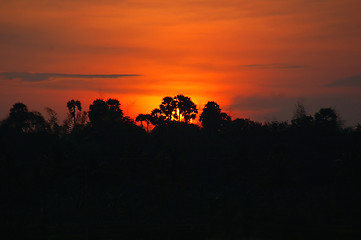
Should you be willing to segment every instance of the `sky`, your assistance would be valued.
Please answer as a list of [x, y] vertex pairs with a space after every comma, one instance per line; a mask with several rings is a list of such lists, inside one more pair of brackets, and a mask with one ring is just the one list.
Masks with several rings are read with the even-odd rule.
[[355, 0], [185, 0], [136, 0], [132, 1], [124, 0], [0, 0], [0, 119], [4, 119], [15, 102], [23, 102], [32, 110], [44, 112], [45, 106], [54, 109], [61, 117], [66, 115], [66, 102], [72, 99], [79, 99], [86, 111], [95, 98], [118, 98], [125, 114], [134, 118], [140, 113], [148, 113], [159, 105], [163, 97], [181, 94], [188, 96], [196, 103], [200, 111], [208, 101], [215, 101], [233, 118], [249, 118], [259, 121], [279, 121], [290, 120], [297, 103], [303, 104], [310, 115], [324, 107], [333, 107], [349, 127], [361, 122], [361, 0]]

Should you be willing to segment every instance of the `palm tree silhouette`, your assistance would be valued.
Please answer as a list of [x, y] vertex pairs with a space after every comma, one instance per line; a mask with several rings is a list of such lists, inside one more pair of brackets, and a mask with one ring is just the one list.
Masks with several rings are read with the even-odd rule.
[[152, 118], [150, 114], [139, 114], [136, 118], [136, 122], [140, 122], [142, 129], [143, 127], [143, 122], [146, 122], [146, 128], [148, 134], [148, 129], [150, 121], [151, 123]]
[[79, 112], [80, 111], [82, 110], [81, 103], [79, 100], [75, 100], [73, 99], [67, 102], [67, 107], [72, 118], [73, 118], [74, 126], [75, 128], [76, 124], [76, 110], [77, 108]]

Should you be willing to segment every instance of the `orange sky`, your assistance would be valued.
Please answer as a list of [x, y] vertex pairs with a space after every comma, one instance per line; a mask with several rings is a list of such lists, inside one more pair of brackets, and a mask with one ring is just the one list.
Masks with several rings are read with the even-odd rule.
[[[25, 102], [30, 109], [42, 111], [46, 107], [54, 108], [61, 116], [65, 114], [67, 101], [74, 98], [82, 101], [84, 109], [88, 109], [89, 103], [96, 98], [118, 97], [126, 114], [133, 117], [140, 113], [147, 113], [160, 104], [162, 96], [182, 94], [189, 96], [201, 109], [207, 101], [215, 101], [233, 117], [247, 117], [257, 120], [289, 120], [295, 105], [300, 100], [312, 114], [321, 107], [335, 107], [347, 124], [351, 125], [361, 122], [361, 3], [357, 0], [239, 0], [175, 1], [147, 0], [129, 1], [107, 0], [100, 1], [90, 0], [0, 0], [0, 117], [5, 118], [11, 105], [19, 101]], [[108, 74], [136, 74], [141, 76], [121, 77], [109, 77]], [[47, 77], [40, 79], [30, 73], [48, 73]], [[101, 75], [105, 77], [89, 77], [89, 75]]]

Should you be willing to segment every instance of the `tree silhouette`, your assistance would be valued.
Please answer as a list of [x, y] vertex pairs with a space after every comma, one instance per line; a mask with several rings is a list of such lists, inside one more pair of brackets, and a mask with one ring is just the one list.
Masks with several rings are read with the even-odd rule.
[[45, 108], [45, 109], [48, 115], [47, 123], [49, 127], [50, 132], [54, 134], [58, 134], [59, 128], [57, 113], [52, 109], [48, 107]]
[[173, 104], [175, 107], [176, 111], [174, 112], [174, 116], [178, 121], [182, 121], [182, 120], [187, 123], [191, 122], [190, 121], [195, 119], [198, 112], [196, 105], [193, 102], [190, 98], [183, 95], [176, 95], [173, 100]]
[[231, 131], [237, 133], [241, 132], [243, 133], [249, 131], [255, 130], [259, 130], [262, 126], [263, 125], [259, 122], [253, 121], [247, 118], [238, 118], [234, 120], [228, 125], [230, 125]]
[[89, 107], [89, 111], [88, 115], [89, 115], [90, 122], [94, 125], [98, 124], [102, 122], [104, 118], [107, 113], [108, 109], [108, 107], [105, 101], [101, 99], [97, 99], [93, 101], [93, 102]]
[[29, 113], [27, 106], [25, 104], [18, 102], [20, 103], [15, 103], [11, 109], [10, 110], [9, 118], [8, 119], [11, 124], [14, 128], [21, 129], [25, 130], [25, 129], [29, 127], [28, 125]]
[[182, 95], [178, 95], [172, 98], [168, 96], [163, 98], [162, 102], [159, 107], [153, 110], [148, 118], [153, 125], [158, 126], [162, 125], [171, 121], [177, 121], [181, 122], [182, 121], [189, 124], [191, 120], [196, 118], [198, 111], [195, 105], [190, 98]]
[[144, 114], [140, 114], [136, 117], [135, 121], [138, 122], [140, 122], [142, 129], [143, 127], [143, 121], [145, 121], [144, 117], [146, 115]]
[[221, 112], [220, 106], [215, 102], [211, 101], [207, 103], [203, 109], [203, 111], [200, 116], [200, 120], [204, 129], [208, 131], [216, 131], [220, 130], [221, 126], [227, 121], [230, 121], [230, 117], [225, 113]]
[[149, 132], [149, 123], [151, 123], [152, 118], [150, 114], [145, 114], [144, 117], [144, 119], [146, 123], [147, 127], [146, 128], [147, 132]]
[[163, 125], [166, 121], [166, 117], [163, 115], [161, 110], [157, 108], [155, 109], [153, 109], [150, 115], [151, 116], [150, 120], [151, 124], [155, 126], [159, 126]]
[[123, 121], [123, 112], [120, 108], [120, 104], [118, 100], [109, 98], [107, 101], [105, 101], [101, 99], [97, 99], [93, 101], [89, 108], [89, 114], [88, 112], [90, 122], [94, 125], [100, 125], [107, 124], [118, 123]]
[[15, 103], [11, 109], [10, 110], [9, 117], [5, 120], [5, 124], [12, 129], [18, 132], [25, 133], [37, 132], [46, 130], [46, 122], [40, 112], [32, 111], [34, 112], [29, 112], [27, 107], [25, 104], [21, 103]]
[[76, 109], [81, 112], [82, 108], [81, 106], [81, 102], [79, 100], [75, 100], [73, 99], [67, 102], [67, 107], [69, 111], [70, 116], [74, 119], [73, 120], [74, 127], [76, 127], [77, 123], [76, 122]]
[[9, 116], [13, 118], [18, 117], [29, 112], [27, 106], [24, 104], [20, 102], [19, 103], [15, 103], [11, 109], [10, 108], [10, 112]]
[[106, 103], [108, 107], [108, 112], [110, 116], [109, 117], [119, 120], [121, 120], [123, 117], [123, 112], [120, 108], [120, 104], [121, 105], [117, 99], [115, 99], [109, 98], [106, 102]]
[[152, 120], [152, 118], [150, 114], [140, 114], [136, 117], [135, 121], [136, 119], [136, 122], [140, 122], [142, 129], [143, 127], [143, 122], [146, 122], [146, 129], [148, 133], [149, 122], [150, 124]]
[[341, 120], [339, 118], [335, 110], [331, 108], [321, 108], [315, 115], [315, 120], [316, 126], [321, 127], [319, 128], [335, 129], [339, 128], [342, 124]]
[[291, 121], [292, 125], [297, 127], [300, 128], [304, 128], [312, 126], [314, 121], [312, 116], [308, 116], [306, 113], [305, 107], [302, 104], [298, 103], [297, 102], [295, 110], [293, 114], [293, 117]]
[[306, 111], [304, 105], [300, 104], [302, 103], [297, 103], [296, 106], [295, 110], [293, 114], [293, 119], [298, 119], [302, 118], [306, 116]]
[[164, 120], [167, 121], [171, 121], [177, 106], [173, 98], [168, 96], [163, 98], [162, 102], [159, 107], [161, 113], [164, 117]]

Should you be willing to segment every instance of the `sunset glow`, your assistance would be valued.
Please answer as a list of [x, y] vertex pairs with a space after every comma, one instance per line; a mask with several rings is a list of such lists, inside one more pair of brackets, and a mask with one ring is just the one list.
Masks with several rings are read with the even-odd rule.
[[[206, 1], [187, 1], [139, 0], [135, 1], [33, 0], [5, 1], [0, 2], [0, 106], [1, 118], [5, 118], [12, 104], [20, 101], [26, 103], [30, 109], [43, 110], [46, 106], [55, 109], [61, 116], [65, 116], [67, 100], [78, 98], [86, 109], [95, 98], [118, 98], [125, 114], [133, 118], [140, 113], [148, 113], [160, 105], [163, 96], [188, 95], [201, 110], [208, 101], [216, 101], [232, 118], [244, 117], [262, 121], [267, 120], [290, 120], [295, 103], [302, 102], [311, 114], [321, 107], [335, 107], [347, 124], [352, 125], [361, 121], [361, 17], [360, 12], [361, 4], [359, 0], [325, 0], [308, 1], [300, 0], [280, 1], [250, 0]], [[42, 79], [33, 73], [47, 73], [46, 78]], [[114, 74], [135, 76], [109, 77]], [[18, 75], [25, 72], [31, 75]]]

